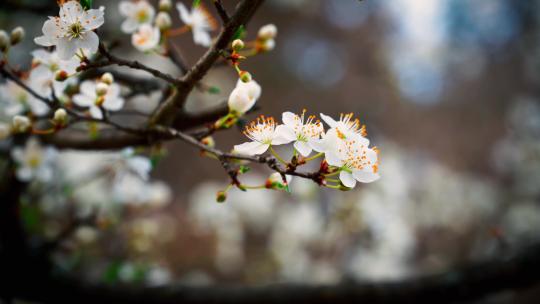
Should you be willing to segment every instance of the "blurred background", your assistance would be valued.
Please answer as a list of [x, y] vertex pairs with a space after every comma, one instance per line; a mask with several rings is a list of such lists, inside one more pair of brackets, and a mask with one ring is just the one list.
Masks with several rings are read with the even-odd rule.
[[[309, 181], [292, 180], [292, 194], [268, 190], [241, 192], [234, 188], [224, 204], [215, 203], [215, 193], [227, 186], [227, 177], [217, 162], [199, 156], [198, 152], [182, 143], [166, 143], [166, 152], [156, 166], [143, 203], [133, 195], [138, 183], [126, 181], [121, 191], [103, 191], [107, 180], [85, 183], [68, 190], [51, 191], [45, 186], [35, 186], [25, 203], [24, 220], [35, 239], [57, 237], [69, 214], [80, 217], [97, 211], [98, 226], [84, 225], [67, 237], [53, 255], [59, 272], [75, 274], [89, 280], [114, 284], [142, 284], [155, 286], [176, 282], [198, 285], [211, 284], [262, 284], [278, 282], [333, 283], [351, 279], [363, 281], [397, 280], [447, 271], [457, 266], [506, 254], [538, 240], [540, 228], [540, 1], [472, 0], [268, 0], [249, 24], [247, 38], [255, 38], [258, 27], [273, 22], [279, 29], [275, 50], [249, 59], [242, 64], [263, 87], [259, 113], [280, 117], [283, 111], [337, 114], [353, 112], [367, 125], [370, 141], [381, 149], [380, 181], [358, 185], [353, 191], [342, 192], [321, 188]], [[0, 12], [0, 27], [9, 29], [23, 24], [28, 36], [21, 51], [11, 54], [13, 61], [24, 67], [30, 65], [29, 51], [36, 48], [31, 38], [40, 35], [45, 16], [56, 12], [54, 0], [15, 1], [4, 0]], [[94, 1], [107, 8], [101, 37], [121, 42], [113, 52], [175, 74], [179, 73], [169, 60], [136, 52], [120, 29], [117, 1]], [[203, 82], [220, 88], [220, 94], [195, 93], [190, 96], [188, 108], [195, 112], [225, 100], [236, 82], [236, 74], [231, 67], [218, 67]], [[57, 174], [74, 181], [98, 165], [116, 157], [113, 153], [98, 153], [63, 151]], [[191, 66], [204, 51], [187, 35], [174, 39], [174, 43]], [[226, 150], [246, 139], [235, 130], [215, 135], [217, 146]], [[135, 96], [129, 104], [138, 110], [149, 109], [159, 97], [159, 92]], [[540, 292], [532, 290], [515, 294], [507, 293], [496, 299], [531, 300]], [[244, 180], [262, 183], [270, 172], [254, 167]], [[231, 12], [236, 1], [223, 0]], [[176, 11], [172, 12], [174, 24], [180, 24]], [[18, 8], [35, 7], [34, 12], [24, 12]]]

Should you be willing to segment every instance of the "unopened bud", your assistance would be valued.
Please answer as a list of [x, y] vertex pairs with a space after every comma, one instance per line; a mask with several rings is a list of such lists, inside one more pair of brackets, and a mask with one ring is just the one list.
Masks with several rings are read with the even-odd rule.
[[107, 94], [109, 87], [109, 85], [103, 82], [99, 82], [96, 86], [96, 94], [99, 96], [103, 96]]
[[244, 42], [240, 39], [236, 39], [232, 42], [232, 46], [233, 50], [237, 52], [243, 49], [245, 46]]
[[246, 83], [251, 81], [252, 79], [252, 77], [250, 73], [246, 71], [241, 71], [239, 75], [240, 78], [242, 82]]
[[10, 38], [11, 45], [15, 45], [22, 41], [24, 39], [25, 35], [25, 31], [22, 27], [18, 26], [12, 30]]
[[102, 75], [100, 81], [108, 85], [111, 85], [113, 83], [114, 79], [113, 75], [111, 73], [107, 72]]
[[212, 136], [208, 136], [204, 138], [201, 141], [202, 144], [208, 147], [213, 148], [215, 147], [215, 141]]
[[172, 23], [172, 22], [171, 18], [169, 14], [165, 12], [159, 12], [157, 16], [155, 22], [156, 26], [161, 30], [163, 31], [168, 29], [171, 27]]
[[67, 113], [65, 109], [61, 108], [55, 111], [53, 119], [54, 123], [59, 126], [63, 126], [66, 124], [67, 118]]
[[55, 72], [55, 80], [61, 82], [65, 81], [69, 76], [67, 72], [63, 70], [59, 70]]
[[216, 195], [216, 200], [218, 203], [222, 203], [226, 201], [227, 197], [227, 196], [226, 192], [222, 191], [218, 191]]
[[159, 10], [162, 11], [168, 11], [170, 10], [172, 6], [172, 2], [169, 0], [160, 0], [159, 3]]
[[270, 39], [274, 39], [277, 35], [277, 27], [273, 24], [269, 24], [260, 28], [258, 32], [258, 38], [264, 40]]
[[8, 35], [5, 31], [1, 30], [0, 31], [0, 51], [2, 52], [6, 52], [10, 45], [10, 39]]
[[11, 132], [10, 131], [9, 125], [4, 123], [0, 123], [0, 140], [3, 140], [9, 137]]
[[21, 133], [27, 132], [31, 125], [31, 122], [29, 118], [25, 116], [17, 115], [13, 117], [12, 125], [13, 129], [14, 132]]
[[273, 50], [275, 47], [275, 40], [273, 39], [268, 39], [266, 40], [265, 40], [261, 43], [259, 45], [260, 50], [264, 52], [267, 52]]
[[271, 174], [268, 178], [265, 183], [265, 187], [269, 189], [287, 189], [289, 183], [291, 179], [291, 176], [287, 175], [286, 176], [286, 182], [284, 181], [282, 176], [280, 173], [276, 172]]

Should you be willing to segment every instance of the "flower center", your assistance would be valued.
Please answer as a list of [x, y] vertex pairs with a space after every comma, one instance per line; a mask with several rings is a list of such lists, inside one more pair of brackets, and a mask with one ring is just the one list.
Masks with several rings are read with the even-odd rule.
[[68, 32], [69, 39], [78, 38], [80, 38], [84, 32], [84, 28], [81, 24], [80, 22], [77, 22], [70, 25]]
[[35, 168], [39, 167], [41, 163], [41, 159], [39, 155], [32, 155], [34, 156], [30, 156], [30, 158], [28, 160], [28, 164], [31, 168]]
[[136, 15], [136, 17], [139, 23], [144, 23], [149, 20], [149, 16], [146, 11], [146, 10], [139, 10]]

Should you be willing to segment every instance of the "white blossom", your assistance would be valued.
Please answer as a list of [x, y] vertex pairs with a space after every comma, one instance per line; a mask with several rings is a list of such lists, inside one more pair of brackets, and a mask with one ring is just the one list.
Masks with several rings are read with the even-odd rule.
[[98, 82], [90, 80], [87, 80], [80, 84], [80, 93], [73, 96], [73, 102], [79, 106], [84, 107], [89, 107], [91, 116], [98, 119], [102, 119], [102, 113], [100, 109], [100, 106], [109, 111], [118, 111], [124, 106], [124, 99], [120, 95], [120, 86], [114, 83], [109, 86], [107, 93], [103, 96], [98, 96], [97, 91], [97, 86]]
[[60, 59], [57, 51], [50, 52], [46, 50], [42, 49], [37, 49], [31, 52], [35, 62], [41, 66], [46, 66], [51, 72], [55, 72], [59, 70], [63, 70], [69, 75], [76, 73], [76, 69], [80, 64], [79, 60], [75, 57], [65, 60]]
[[135, 32], [140, 26], [145, 25], [150, 25], [153, 21], [155, 14], [155, 10], [151, 4], [148, 1], [142, 0], [140, 1], [121, 1], [119, 4], [119, 10], [121, 15], [127, 18], [122, 24], [121, 27], [122, 31], [129, 34]]
[[12, 156], [17, 165], [16, 175], [19, 180], [27, 182], [35, 179], [42, 182], [48, 182], [53, 176], [53, 165], [57, 155], [57, 151], [51, 147], [43, 148], [35, 138], [32, 138], [27, 141], [24, 149], [17, 147], [12, 150]]
[[47, 113], [49, 109], [47, 105], [30, 94], [14, 82], [8, 81], [0, 86], [0, 113], [4, 116], [10, 118], [15, 115], [22, 114], [26, 111], [30, 111], [37, 115], [43, 115]]
[[315, 120], [315, 116], [309, 116], [305, 121], [305, 114], [306, 110], [303, 110], [301, 116], [288, 112], [283, 113], [282, 118], [285, 128], [284, 127], [285, 132], [283, 133], [286, 139], [294, 141], [294, 148], [303, 156], [308, 156], [312, 151], [312, 142], [319, 139], [324, 130], [321, 122]]
[[259, 84], [254, 80], [248, 82], [244, 82], [239, 79], [237, 82], [235, 89], [234, 88], [229, 97], [228, 102], [229, 110], [238, 114], [243, 114], [251, 109], [259, 98], [261, 94], [261, 88]]
[[263, 40], [274, 39], [277, 35], [277, 27], [273, 24], [268, 24], [266, 25], [261, 27], [258, 32], [258, 38]]
[[183, 3], [179, 2], [176, 7], [179, 12], [181, 20], [188, 26], [189, 26], [193, 34], [193, 38], [195, 43], [206, 47], [210, 46], [211, 42], [211, 37], [209, 33], [211, 31], [215, 28], [215, 24], [213, 19], [209, 13], [200, 5], [196, 7], [192, 8], [190, 13]]
[[56, 46], [60, 59], [67, 60], [71, 58], [81, 49], [87, 51], [92, 54], [97, 51], [99, 43], [99, 38], [93, 30], [99, 28], [104, 22], [104, 11], [97, 9], [91, 9], [86, 12], [78, 1], [69, 1], [60, 6], [59, 17], [50, 17], [44, 24], [42, 30], [44, 35], [33, 39], [38, 44], [44, 46]]
[[12, 127], [15, 132], [19, 132], [22, 133], [28, 131], [28, 130], [31, 126], [31, 122], [29, 118], [25, 116], [24, 116], [17, 115], [13, 117], [12, 123]]
[[160, 40], [160, 32], [159, 28], [153, 26], [148, 24], [144, 24], [139, 27], [137, 31], [132, 36], [132, 43], [134, 47], [143, 52], [152, 51], [150, 50], [156, 49], [159, 44]]
[[286, 133], [285, 126], [281, 125], [276, 125], [274, 118], [270, 117], [265, 117], [261, 115], [256, 121], [254, 121], [247, 126], [244, 132], [245, 135], [253, 141], [234, 146], [234, 151], [238, 153], [250, 155], [258, 155], [266, 152], [271, 145], [278, 145], [290, 143], [292, 141], [288, 139], [283, 135]]

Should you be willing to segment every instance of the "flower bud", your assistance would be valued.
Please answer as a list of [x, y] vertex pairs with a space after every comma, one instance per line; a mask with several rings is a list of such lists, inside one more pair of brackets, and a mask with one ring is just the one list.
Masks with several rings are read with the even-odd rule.
[[281, 174], [277, 172], [273, 172], [267, 179], [265, 184], [266, 188], [271, 189], [287, 189], [288, 185], [292, 178], [290, 175], [286, 175], [286, 182], [283, 181], [283, 178]]
[[241, 80], [243, 81], [241, 82], [247, 83], [251, 81], [252, 79], [252, 77], [250, 73], [246, 71], [241, 71], [239, 75]]
[[162, 11], [168, 11], [170, 10], [172, 6], [172, 2], [169, 0], [160, 0], [159, 3], [159, 10]]
[[109, 85], [103, 82], [99, 82], [96, 86], [96, 94], [99, 96], [103, 96], [107, 94], [109, 87]]
[[277, 27], [273, 24], [269, 24], [260, 28], [258, 32], [258, 38], [264, 40], [270, 39], [274, 39], [277, 35]]
[[215, 147], [215, 141], [212, 136], [208, 136], [204, 138], [201, 141], [202, 144], [208, 147], [213, 148]]
[[237, 52], [243, 49], [245, 46], [244, 42], [240, 39], [236, 39], [232, 42], [232, 46], [233, 50]]
[[66, 124], [67, 120], [67, 113], [65, 109], [61, 108], [59, 109], [57, 109], [54, 114], [53, 121], [56, 125], [60, 126], [64, 126]]
[[0, 123], [0, 140], [3, 140], [9, 137], [11, 132], [10, 131], [9, 125], [4, 123]]
[[261, 43], [258, 45], [261, 51], [266, 52], [273, 50], [275, 47], [275, 40], [273, 39], [269, 39], [265, 40]]
[[252, 108], [256, 101], [256, 100], [250, 98], [246, 89], [241, 87], [236, 87], [231, 93], [229, 97], [228, 102], [229, 111], [233, 113], [241, 115], [248, 111], [248, 110]]
[[155, 22], [156, 26], [161, 30], [163, 31], [168, 29], [171, 27], [172, 23], [172, 22], [171, 18], [169, 14], [165, 12], [159, 12], [157, 16]]
[[5, 31], [1, 30], [0, 31], [0, 52], [6, 52], [10, 45], [10, 39], [8, 35]]
[[31, 125], [31, 122], [29, 118], [25, 116], [17, 115], [13, 117], [12, 125], [13, 129], [14, 132], [21, 133], [27, 132]]
[[218, 203], [222, 203], [226, 201], [227, 197], [227, 196], [226, 192], [222, 191], [218, 191], [216, 195], [216, 200]]
[[55, 72], [55, 80], [61, 82], [65, 81], [69, 76], [67, 72], [63, 70], [59, 70]]
[[102, 75], [100, 81], [108, 85], [111, 85], [113, 83], [114, 79], [113, 75], [111, 73], [107, 72]]
[[24, 39], [25, 35], [25, 31], [22, 27], [18, 26], [12, 30], [10, 38], [11, 45], [15, 45], [22, 41]]

